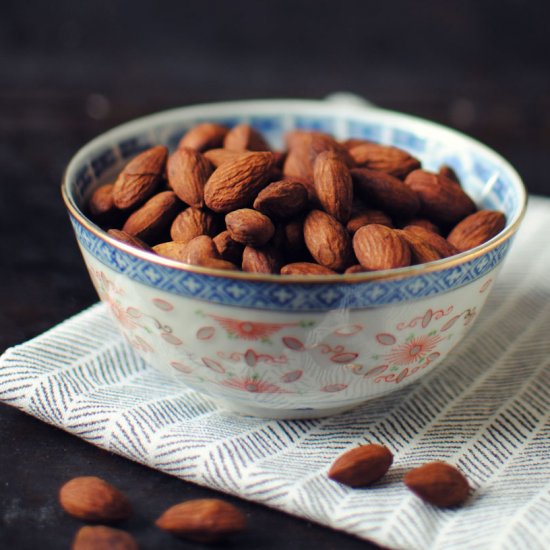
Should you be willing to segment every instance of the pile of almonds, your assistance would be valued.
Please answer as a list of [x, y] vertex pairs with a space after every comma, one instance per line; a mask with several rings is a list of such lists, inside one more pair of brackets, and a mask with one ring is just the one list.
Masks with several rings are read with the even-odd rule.
[[478, 246], [501, 232], [506, 222], [503, 212], [478, 209], [462, 188], [454, 170], [443, 165], [437, 174], [422, 170], [420, 161], [401, 149], [359, 139], [338, 142], [330, 135], [316, 131], [294, 130], [285, 135], [287, 150], [283, 152], [272, 151], [261, 134], [248, 125], [241, 124], [229, 129], [215, 123], [203, 123], [192, 128], [183, 136], [176, 150], [170, 156], [166, 147], [156, 146], [141, 152], [124, 167], [115, 181], [97, 188], [89, 199], [87, 212], [91, 219], [117, 239], [133, 246], [188, 264], [223, 269], [272, 274], [321, 274], [354, 273], [396, 268], [438, 260]]

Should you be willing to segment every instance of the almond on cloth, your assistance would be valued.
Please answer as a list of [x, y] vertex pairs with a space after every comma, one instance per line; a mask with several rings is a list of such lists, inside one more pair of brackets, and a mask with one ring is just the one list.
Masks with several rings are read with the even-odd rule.
[[410, 249], [406, 241], [394, 230], [385, 226], [377, 224], [369, 224], [358, 229], [353, 238], [353, 248], [356, 256], [360, 264], [368, 270], [379, 270], [390, 269], [409, 266], [411, 262], [411, 254]]
[[225, 220], [227, 228], [232, 239], [245, 245], [256, 247], [260, 247], [266, 244], [273, 236], [275, 231], [275, 227], [269, 217], [255, 210], [247, 208], [243, 208], [231, 212], [227, 214]]
[[467, 499], [470, 489], [468, 481], [462, 473], [455, 467], [444, 462], [440, 462], [436, 461], [425, 464], [417, 468], [411, 470], [404, 476], [404, 482], [411, 491], [425, 501], [436, 506], [444, 508], [457, 506], [463, 503]]
[[138, 544], [132, 535], [122, 530], [99, 525], [97, 526], [85, 526], [79, 529], [73, 541], [71, 548], [73, 550], [138, 550]]
[[490, 210], [481, 210], [463, 219], [452, 229], [447, 238], [448, 242], [457, 248], [460, 252], [468, 250], [485, 243], [503, 230], [506, 223], [506, 218], [502, 212]]
[[304, 224], [304, 240], [307, 248], [316, 262], [325, 267], [335, 271], [342, 271], [350, 264], [352, 257], [351, 241], [348, 233], [344, 226], [333, 217], [325, 212], [318, 210], [312, 210], [305, 219]]
[[336, 459], [330, 468], [328, 473], [328, 477], [333, 480], [341, 483], [350, 487], [362, 487], [367, 486], [377, 481], [383, 477], [389, 469], [393, 462], [393, 455], [387, 447], [377, 444], [372, 443], [357, 447], [346, 452]]
[[166, 147], [162, 146], [156, 146], [142, 152], [135, 157], [123, 168], [114, 184], [113, 193], [113, 198], [115, 206], [122, 210], [134, 209], [144, 203], [155, 191], [164, 176], [166, 162], [168, 155], [168, 151]]
[[228, 131], [227, 127], [214, 123], [207, 123], [209, 122], [196, 125], [186, 132], [179, 142], [178, 148], [189, 148], [201, 152], [209, 149], [221, 147], [223, 145], [223, 141]]
[[204, 188], [204, 198], [206, 206], [215, 212], [225, 213], [251, 205], [261, 189], [267, 185], [271, 171], [275, 165], [275, 158], [272, 152], [252, 152], [241, 155], [234, 160], [223, 163], [212, 173]]
[[170, 187], [185, 204], [198, 208], [204, 206], [204, 187], [207, 181], [214, 169], [213, 165], [200, 153], [190, 148], [181, 147], [169, 156], [167, 162], [167, 176]]
[[123, 493], [102, 479], [94, 476], [83, 476], [71, 479], [61, 487], [59, 494], [59, 501], [61, 506], [69, 515], [85, 521], [104, 522], [114, 522], [128, 518], [131, 513], [131, 506]]
[[178, 537], [202, 543], [210, 543], [224, 540], [233, 535], [240, 533], [245, 530], [247, 522], [243, 513], [231, 504], [219, 499], [198, 499], [187, 501], [173, 506], [166, 510], [155, 522], [156, 526]]

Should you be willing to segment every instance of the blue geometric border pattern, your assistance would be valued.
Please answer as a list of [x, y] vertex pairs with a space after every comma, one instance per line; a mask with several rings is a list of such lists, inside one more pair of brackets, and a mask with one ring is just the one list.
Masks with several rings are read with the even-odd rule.
[[339, 309], [360, 309], [420, 299], [457, 289], [489, 273], [502, 261], [510, 245], [510, 239], [484, 255], [468, 262], [445, 269], [396, 280], [355, 283], [341, 283], [313, 284], [291, 283], [279, 284], [270, 282], [229, 279], [189, 272], [156, 264], [131, 255], [111, 245], [94, 235], [71, 216], [71, 220], [77, 237], [82, 247], [103, 264], [135, 281], [154, 288], [181, 296], [229, 306], [286, 311], [325, 311]]

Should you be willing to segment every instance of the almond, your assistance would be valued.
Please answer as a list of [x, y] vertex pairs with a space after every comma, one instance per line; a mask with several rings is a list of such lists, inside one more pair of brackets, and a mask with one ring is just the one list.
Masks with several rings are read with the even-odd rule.
[[188, 242], [192, 239], [200, 235], [207, 235], [211, 236], [216, 233], [219, 225], [217, 220], [211, 212], [191, 207], [177, 214], [171, 225], [170, 234], [172, 240], [180, 242]]
[[304, 240], [307, 248], [317, 263], [334, 271], [343, 271], [348, 265], [352, 256], [351, 244], [349, 235], [344, 227], [335, 218], [324, 212], [319, 210], [312, 210], [305, 219], [304, 224]]
[[281, 253], [272, 246], [267, 246], [260, 248], [254, 248], [250, 246], [246, 246], [243, 253], [242, 262], [242, 269], [246, 272], [273, 274], [279, 273], [282, 263]]
[[313, 168], [313, 179], [317, 198], [325, 211], [342, 223], [346, 223], [351, 215], [353, 196], [353, 184], [349, 169], [341, 158], [332, 151], [323, 151], [317, 155]]
[[233, 151], [243, 151], [247, 150], [252, 151], [269, 151], [269, 146], [260, 133], [247, 124], [239, 124], [232, 128], [226, 135], [224, 141], [224, 148]]
[[377, 444], [367, 444], [350, 450], [341, 455], [332, 465], [328, 473], [328, 477], [333, 480], [341, 483], [350, 487], [362, 487], [367, 486], [377, 481], [383, 477], [389, 469], [393, 461], [393, 456], [391, 452], [387, 447]]
[[191, 206], [198, 208], [204, 206], [204, 187], [214, 168], [210, 162], [200, 153], [192, 149], [183, 147], [178, 149], [168, 158], [167, 165], [167, 176], [170, 187], [183, 202]]
[[421, 226], [415, 225], [409, 225], [404, 227], [404, 231], [412, 233], [421, 238], [432, 246], [439, 254], [443, 258], [455, 255], [459, 253], [459, 250], [440, 235]]
[[369, 270], [359, 264], [355, 264], [347, 268], [344, 272], [344, 274], [351, 274], [368, 272]]
[[460, 505], [467, 499], [470, 489], [467, 479], [464, 476], [458, 469], [444, 462], [431, 462], [409, 471], [404, 478], [404, 482], [411, 491], [425, 501], [436, 506], [446, 508]]
[[341, 142], [344, 147], [349, 150], [359, 145], [367, 144], [371, 144], [375, 142], [362, 138], [349, 138]]
[[120, 173], [114, 185], [113, 192], [113, 198], [115, 206], [120, 209], [125, 210], [133, 209], [142, 204], [152, 195], [163, 178], [168, 154], [167, 148], [163, 146], [155, 146], [140, 153], [130, 161]]
[[418, 264], [439, 260], [443, 257], [433, 246], [416, 234], [414, 232], [401, 230], [395, 230], [399, 236], [405, 240], [409, 247], [411, 252], [411, 263]]
[[136, 248], [150, 252], [153, 252], [152, 248], [142, 240], [127, 233], [121, 230], [114, 229], [110, 229], [106, 232], [116, 239], [120, 241]]
[[379, 210], [366, 209], [361, 211], [356, 211], [352, 210], [352, 214], [346, 225], [348, 232], [352, 235], [362, 226], [375, 223], [376, 224], [385, 225], [388, 227], [393, 227], [392, 220], [383, 212]]
[[214, 269], [227, 270], [239, 270], [238, 266], [231, 262], [218, 258], [203, 257], [201, 260], [199, 265], [202, 267], [206, 267]]
[[307, 255], [309, 254], [305, 244], [303, 230], [303, 218], [297, 218], [286, 223], [282, 228], [282, 241], [280, 244], [280, 248], [288, 260], [296, 260], [299, 258], [303, 259]]
[[227, 228], [232, 239], [243, 244], [258, 247], [263, 246], [274, 236], [275, 228], [269, 217], [253, 209], [244, 208], [232, 211], [226, 215], [225, 220]]
[[414, 170], [420, 168], [420, 161], [412, 156], [407, 152], [396, 147], [382, 145], [374, 143], [363, 143], [351, 148], [349, 152], [357, 167], [384, 172], [401, 179]]
[[200, 152], [204, 151], [208, 149], [217, 148], [222, 146], [224, 138], [228, 131], [229, 130], [225, 127], [215, 123], [207, 123], [209, 122], [199, 124], [191, 128], [181, 139], [178, 145], [178, 148], [184, 147], [196, 150]]
[[127, 532], [109, 527], [103, 526], [83, 526], [77, 533], [73, 541], [71, 548], [73, 550], [138, 550], [138, 545], [134, 538]]
[[244, 151], [234, 151], [223, 148], [215, 148], [203, 152], [203, 156], [214, 166], [217, 167], [226, 162], [235, 160], [243, 155]]
[[285, 180], [273, 182], [259, 192], [253, 204], [255, 209], [269, 216], [285, 218], [295, 215], [306, 207], [308, 200], [308, 193], [305, 186], [300, 182], [287, 179]]
[[281, 268], [280, 274], [284, 275], [336, 275], [337, 272], [318, 264], [310, 262], [297, 262], [295, 263], [288, 264]]
[[261, 189], [267, 185], [270, 174], [275, 162], [274, 154], [267, 152], [253, 152], [241, 155], [235, 160], [224, 163], [217, 168], [210, 177], [205, 186], [204, 193], [205, 204], [214, 211], [223, 213], [250, 205]]
[[122, 230], [130, 235], [147, 242], [155, 242], [170, 225], [173, 221], [182, 206], [174, 192], [170, 191], [165, 191], [157, 194], [152, 197], [142, 206], [130, 215], [123, 226]]
[[117, 489], [102, 479], [91, 476], [75, 477], [63, 485], [59, 493], [59, 500], [62, 507], [68, 514], [84, 521], [91, 521], [114, 522], [128, 518], [132, 510], [126, 497]]
[[110, 183], [97, 188], [90, 197], [88, 204], [88, 211], [93, 221], [100, 225], [111, 227], [118, 225], [121, 221], [121, 211], [115, 206], [113, 197], [114, 183]]
[[447, 165], [442, 165], [439, 169], [438, 174], [460, 185], [460, 180], [458, 176], [453, 168]]
[[416, 226], [421, 227], [427, 230], [437, 234], [441, 234], [439, 227], [435, 224], [427, 219], [423, 218], [414, 218], [407, 221], [407, 226]]
[[476, 211], [476, 205], [468, 195], [454, 182], [443, 176], [420, 170], [415, 170], [406, 177], [405, 184], [418, 194], [421, 205], [421, 214], [430, 220], [438, 224], [454, 225], [463, 218]]
[[241, 266], [244, 247], [244, 245], [232, 239], [230, 235], [229, 231], [225, 230], [213, 238], [213, 241], [219, 254], [222, 259], [233, 263]]
[[201, 235], [193, 239], [186, 244], [183, 259], [184, 263], [203, 266], [212, 259], [221, 259], [211, 237], [205, 235]]
[[460, 252], [465, 251], [485, 243], [503, 230], [507, 220], [502, 212], [490, 210], [481, 210], [466, 217], [455, 226], [449, 234], [447, 238], [448, 242], [457, 248]]
[[171, 507], [158, 518], [155, 523], [159, 528], [176, 536], [203, 543], [217, 542], [225, 539], [229, 536], [242, 532], [246, 527], [246, 519], [243, 513], [230, 503], [217, 499], [198, 499], [184, 502]]
[[394, 230], [385, 226], [377, 224], [369, 224], [358, 229], [353, 238], [353, 247], [355, 254], [361, 265], [369, 270], [380, 270], [404, 267], [410, 265], [411, 259], [411, 253], [409, 247], [403, 238]]
[[153, 246], [153, 251], [159, 255], [170, 259], [182, 262], [187, 263], [187, 242], [167, 241]]
[[406, 185], [398, 178], [383, 172], [362, 168], [350, 170], [354, 183], [356, 192], [365, 202], [368, 206], [380, 209], [393, 215], [409, 218], [414, 216], [420, 210], [420, 200], [415, 191]]

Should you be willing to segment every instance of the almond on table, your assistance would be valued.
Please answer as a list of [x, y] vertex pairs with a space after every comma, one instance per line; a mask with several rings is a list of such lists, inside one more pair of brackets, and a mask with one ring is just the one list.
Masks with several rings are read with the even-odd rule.
[[455, 255], [488, 241], [504, 229], [506, 221], [503, 212], [479, 209], [461, 186], [455, 171], [444, 163], [437, 172], [424, 171], [419, 160], [403, 149], [358, 138], [350, 138], [340, 142], [330, 135], [316, 130], [294, 129], [285, 135], [286, 150], [272, 150], [264, 136], [250, 124], [242, 123], [229, 129], [217, 123], [205, 122], [186, 130], [175, 150], [169, 154], [166, 147], [157, 145], [139, 153], [124, 166], [115, 181], [99, 187], [89, 196], [87, 208], [90, 218], [113, 237], [127, 244], [188, 264], [211, 268], [270, 274], [324, 275], [361, 273], [419, 265]]

